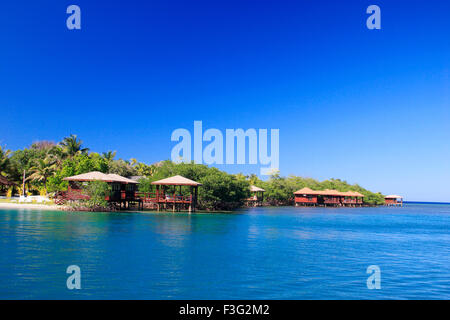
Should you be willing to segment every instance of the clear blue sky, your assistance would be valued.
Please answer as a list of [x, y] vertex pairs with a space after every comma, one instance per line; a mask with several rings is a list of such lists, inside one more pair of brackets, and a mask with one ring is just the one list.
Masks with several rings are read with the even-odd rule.
[[[10, 149], [22, 148], [37, 140], [58, 140], [75, 132], [92, 151], [117, 150], [118, 158], [132, 158], [149, 163], [169, 158], [174, 142], [170, 141], [171, 132], [177, 128], [193, 129], [193, 120], [202, 120], [205, 128], [280, 128], [280, 168], [283, 175], [293, 174], [321, 179], [334, 177], [360, 184], [374, 191], [401, 194], [409, 200], [450, 201], [450, 80], [450, 1], [229, 1], [96, 1], [74, 0], [70, 2], [56, 1], [9, 1], [2, 3], [0, 14], [0, 104], [1, 112], [0, 143]], [[82, 30], [72, 32], [66, 28], [66, 7], [71, 4], [80, 5], [82, 13]], [[371, 3], [381, 7], [382, 30], [366, 29], [366, 9]], [[230, 172], [259, 173], [259, 166], [235, 166], [221, 167]]]

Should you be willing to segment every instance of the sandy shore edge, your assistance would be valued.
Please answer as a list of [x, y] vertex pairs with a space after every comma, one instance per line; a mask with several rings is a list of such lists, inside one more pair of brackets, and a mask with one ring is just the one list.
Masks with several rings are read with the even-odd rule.
[[0, 201], [0, 209], [30, 209], [49, 210], [53, 211], [56, 210], [61, 210], [61, 207], [56, 205], [35, 204], [12, 203], [1, 203]]

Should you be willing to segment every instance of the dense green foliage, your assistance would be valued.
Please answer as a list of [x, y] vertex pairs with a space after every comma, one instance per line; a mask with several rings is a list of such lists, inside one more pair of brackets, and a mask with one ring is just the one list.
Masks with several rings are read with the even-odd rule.
[[380, 193], [375, 193], [363, 188], [357, 184], [352, 185], [339, 179], [332, 179], [321, 181], [310, 178], [305, 178], [296, 176], [280, 177], [278, 173], [274, 173], [268, 181], [261, 181], [254, 175], [249, 177], [253, 184], [266, 190], [265, 196], [271, 204], [276, 205], [284, 204], [285, 205], [293, 203], [294, 199], [293, 193], [298, 190], [305, 187], [315, 190], [335, 189], [342, 192], [349, 191], [357, 191], [364, 195], [364, 203], [374, 205], [379, 205], [384, 204], [384, 196]]
[[[190, 163], [181, 163], [177, 164], [170, 161], [162, 161], [154, 168], [153, 175], [140, 180], [139, 190], [146, 192], [154, 191], [154, 187], [152, 187], [151, 182], [175, 175], [180, 175], [192, 180], [202, 183], [202, 187], [199, 188], [199, 199], [198, 204], [200, 209], [213, 210], [228, 210], [233, 209], [242, 205], [244, 200], [249, 197], [249, 182], [244, 179], [239, 179], [237, 176], [226, 173], [216, 168], [198, 164]], [[183, 187], [182, 192], [186, 193], [190, 192], [189, 187]]]
[[0, 147], [0, 173], [4, 175], [10, 180], [17, 184], [13, 191], [22, 195], [22, 189], [23, 177], [25, 173], [25, 188], [27, 194], [44, 194], [67, 190], [68, 183], [63, 178], [92, 171], [99, 171], [105, 173], [114, 173], [125, 176], [138, 175], [144, 175], [152, 171], [151, 166], [142, 163], [138, 163], [134, 158], [129, 161], [120, 159], [116, 160], [114, 159], [116, 152], [109, 151], [105, 152], [101, 155], [94, 152], [89, 153], [89, 149], [82, 146], [83, 142], [78, 139], [76, 135], [72, 135], [63, 139], [60, 143], [56, 144], [52, 142], [44, 141], [33, 143], [30, 147], [12, 152]]
[[102, 209], [106, 209], [108, 206], [108, 202], [104, 198], [109, 195], [111, 190], [109, 185], [105, 182], [101, 181], [93, 181], [86, 184], [83, 188], [86, 194], [90, 196], [90, 199], [85, 201], [86, 205], [90, 208], [97, 210]]
[[[334, 189], [341, 191], [357, 191], [365, 195], [364, 202], [370, 204], [384, 204], [384, 197], [379, 193], [373, 193], [357, 185], [351, 185], [344, 181], [337, 179], [331, 179], [320, 182], [310, 178], [304, 178], [295, 176], [281, 177], [278, 173], [274, 173], [267, 181], [262, 181], [255, 175], [245, 176], [241, 174], [232, 175], [213, 167], [191, 163], [183, 163], [177, 164], [170, 161], [164, 161], [151, 165], [139, 162], [135, 159], [125, 160], [121, 159], [115, 160], [116, 152], [110, 151], [101, 153], [89, 152], [75, 134], [65, 138], [58, 144], [46, 141], [33, 143], [30, 147], [12, 152], [0, 146], [0, 173], [16, 184], [14, 192], [21, 194], [22, 190], [23, 175], [25, 174], [25, 189], [28, 194], [44, 194], [67, 190], [67, 183], [63, 178], [92, 171], [99, 171], [105, 173], [115, 173], [125, 177], [134, 176], [142, 176], [139, 187], [140, 191], [147, 192], [155, 191], [150, 182], [176, 175], [180, 175], [203, 184], [199, 189], [199, 208], [209, 210], [226, 210], [235, 208], [243, 204], [244, 200], [249, 197], [249, 185], [255, 185], [266, 189], [265, 198], [270, 205], [289, 205], [293, 203], [293, 192], [305, 186], [315, 190]], [[94, 205], [103, 205], [98, 202], [102, 195], [97, 196], [97, 191], [105, 189], [94, 183], [95, 190], [87, 190], [95, 195]], [[182, 193], [187, 195], [190, 191], [190, 187], [182, 187]]]

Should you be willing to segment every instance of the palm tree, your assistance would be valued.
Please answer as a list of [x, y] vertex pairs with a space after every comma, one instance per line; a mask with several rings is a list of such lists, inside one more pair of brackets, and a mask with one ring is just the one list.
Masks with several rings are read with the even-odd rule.
[[76, 135], [71, 134], [69, 137], [65, 137], [61, 143], [60, 141], [60, 145], [63, 149], [67, 156], [71, 158], [76, 155], [81, 153], [85, 153], [89, 151], [89, 149], [87, 148], [82, 148], [82, 145], [83, 141], [79, 140]]
[[251, 185], [257, 185], [260, 180], [256, 174], [251, 174], [248, 176], [248, 180]]
[[153, 176], [153, 173], [154, 175], [156, 169], [154, 165], [147, 165], [143, 163], [139, 162], [135, 167], [136, 170], [138, 175], [145, 176], [150, 177], [148, 176]]
[[102, 155], [105, 160], [109, 163], [114, 160], [114, 159], [116, 155], [116, 151], [109, 151], [107, 152], [103, 152]]
[[32, 173], [29, 177], [30, 180], [36, 181], [43, 182], [45, 190], [47, 190], [46, 185], [47, 181], [49, 177], [53, 176], [56, 170], [55, 165], [55, 163], [50, 161], [47, 157], [46, 159], [37, 159], [35, 162], [34, 166], [30, 168], [30, 169]]
[[63, 162], [66, 155], [63, 149], [59, 146], [53, 146], [47, 153], [46, 157], [45, 159], [53, 163], [56, 168], [57, 169], [61, 169], [62, 167]]

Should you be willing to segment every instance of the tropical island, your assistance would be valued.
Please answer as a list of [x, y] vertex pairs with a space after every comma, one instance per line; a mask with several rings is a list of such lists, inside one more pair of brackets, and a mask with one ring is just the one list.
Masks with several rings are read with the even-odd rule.
[[[322, 181], [292, 175], [284, 177], [275, 171], [267, 180], [262, 180], [256, 175], [231, 174], [203, 164], [187, 163], [177, 163], [167, 160], [152, 164], [146, 164], [133, 159], [128, 160], [116, 159], [116, 151], [109, 151], [101, 153], [91, 152], [76, 135], [72, 135], [57, 143], [46, 141], [34, 142], [30, 147], [13, 151], [0, 146], [0, 193], [3, 197], [0, 201], [7, 201], [15, 196], [43, 196], [54, 201], [60, 194], [68, 191], [71, 177], [92, 173], [120, 179], [128, 179], [130, 186], [134, 180], [137, 187], [133, 187], [130, 191], [145, 194], [159, 192], [155, 185], [159, 185], [159, 181], [176, 176], [180, 176], [201, 185], [195, 197], [197, 209], [211, 211], [232, 210], [247, 205], [252, 194], [256, 196], [257, 192], [263, 190], [265, 195], [260, 205], [285, 206], [294, 204], [294, 193], [298, 190], [310, 190], [312, 194], [328, 191], [338, 192], [344, 195], [361, 195], [361, 204], [373, 206], [385, 204], [385, 197], [380, 192], [374, 193], [356, 184], [351, 184], [339, 179], [330, 179]], [[107, 200], [113, 190], [107, 179], [95, 179], [91, 181], [78, 184], [86, 196], [75, 201], [69, 204], [76, 210], [113, 210]], [[189, 192], [192, 185], [182, 183], [172, 187], [171, 192], [182, 194]], [[169, 187], [174, 183], [168, 183]]]

